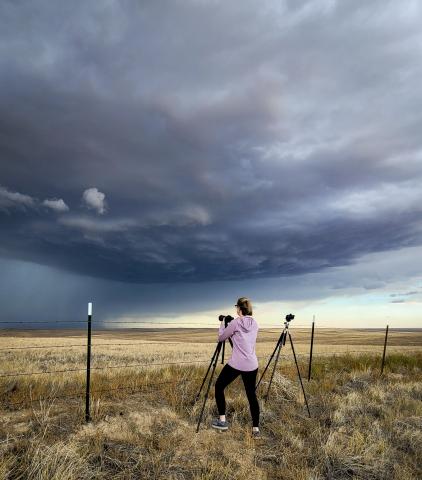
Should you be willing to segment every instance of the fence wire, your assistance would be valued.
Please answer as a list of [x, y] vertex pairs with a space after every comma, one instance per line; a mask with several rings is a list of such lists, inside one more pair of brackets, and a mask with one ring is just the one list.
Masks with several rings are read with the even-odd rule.
[[[206, 360], [194, 360], [171, 362], [159, 362], [116, 365], [108, 365], [100, 367], [91, 366], [89, 370], [102, 370], [124, 368], [152, 367], [159, 366], [176, 365], [202, 363], [209, 363], [211, 362], [210, 358]], [[0, 378], [37, 375], [45, 375], [72, 372], [70, 373], [86, 372], [86, 368], [76, 369], [54, 370], [27, 372], [0, 372]], [[323, 352], [313, 353], [313, 356], [324, 356], [328, 357], [333, 356], [339, 356], [346, 355], [350, 353], [354, 353], [374, 355], [379, 355], [380, 352], [355, 350], [356, 351], [330, 352]], [[293, 358], [293, 353], [279, 354], [280, 358]], [[296, 353], [296, 357], [309, 357], [309, 353]], [[271, 355], [267, 355], [256, 356], [259, 360], [264, 358], [269, 359]], [[417, 353], [417, 351], [407, 351], [407, 353]]]
[[[150, 342], [124, 343], [92, 343], [90, 347], [105, 346], [127, 346], [150, 345], [178, 345], [182, 344], [186, 345], [186, 342], [157, 342], [154, 341]], [[47, 345], [37, 346], [39, 345], [32, 346], [12, 347], [4, 348], [0, 348], [0, 351], [27, 350], [25, 349], [63, 348], [80, 347], [87, 347], [87, 344], [71, 344], [67, 345]]]
[[[218, 327], [218, 321], [211, 323], [201, 323], [193, 321], [168, 322], [144, 321], [139, 321], [105, 320], [101, 322], [91, 321], [92, 327], [105, 327], [109, 325], [147, 325], [151, 326], [158, 325], [165, 325], [174, 326], [182, 329], [184, 325], [194, 325], [198, 328], [207, 327]], [[42, 324], [46, 325], [50, 324], [61, 325], [65, 326], [71, 324], [78, 324], [87, 325], [87, 320], [81, 320], [57, 321], [49, 320], [41, 321], [36, 320], [32, 321], [0, 321], [0, 324], [11, 325], [15, 324], [18, 325], [38, 325]], [[260, 328], [277, 329], [283, 329], [283, 325], [279, 324], [274, 324], [270, 325], [260, 324]], [[290, 326], [290, 328], [311, 328], [313, 325], [307, 325], [295, 324]], [[320, 326], [317, 328], [332, 328], [328, 327]]]
[[[149, 387], [155, 388], [164, 385], [173, 383], [177, 383], [177, 380], [169, 380], [169, 381], [147, 384], [141, 384], [137, 386], [111, 388], [91, 391], [90, 393], [91, 397], [96, 394], [112, 392], [119, 391], [124, 391], [131, 390], [135, 393], [142, 393], [142, 391]], [[32, 399], [32, 398], [16, 402], [7, 402], [5, 406], [13, 406], [27, 404], [31, 404], [40, 401], [49, 401], [57, 399], [70, 398], [78, 398], [86, 395], [86, 391], [81, 391], [79, 392], [74, 392], [67, 394], [56, 395], [48, 396], [43, 396]]]

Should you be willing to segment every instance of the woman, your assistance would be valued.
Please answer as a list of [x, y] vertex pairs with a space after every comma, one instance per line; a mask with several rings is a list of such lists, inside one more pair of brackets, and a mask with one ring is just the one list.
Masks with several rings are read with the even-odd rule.
[[223, 368], [215, 384], [215, 398], [219, 415], [219, 419], [212, 421], [212, 427], [221, 430], [228, 430], [228, 425], [225, 415], [225, 402], [224, 389], [241, 374], [249, 404], [252, 420], [252, 435], [258, 437], [259, 435], [259, 404], [256, 396], [255, 389], [258, 366], [258, 362], [255, 351], [255, 346], [258, 330], [258, 325], [252, 316], [252, 306], [250, 300], [244, 296], [238, 299], [236, 306], [238, 317], [232, 320], [225, 329], [224, 325], [224, 321], [221, 322], [218, 335], [218, 341], [222, 341], [231, 338], [233, 344], [232, 355], [228, 362]]

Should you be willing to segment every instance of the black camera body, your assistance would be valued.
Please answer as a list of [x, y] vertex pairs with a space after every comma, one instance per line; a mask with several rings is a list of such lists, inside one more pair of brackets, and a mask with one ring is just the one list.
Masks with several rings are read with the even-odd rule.
[[225, 327], [235, 318], [229, 315], [219, 315], [219, 321], [224, 321]]
[[291, 314], [287, 314], [289, 315], [286, 315], [285, 320], [286, 318], [286, 322], [289, 322], [295, 318], [295, 315]]

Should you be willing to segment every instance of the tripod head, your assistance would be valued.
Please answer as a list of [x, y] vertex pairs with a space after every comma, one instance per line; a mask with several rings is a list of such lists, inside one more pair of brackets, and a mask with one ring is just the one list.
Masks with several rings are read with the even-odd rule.
[[287, 330], [289, 327], [290, 321], [292, 321], [295, 317], [296, 316], [290, 313], [291, 314], [286, 315], [284, 323], [284, 330]]

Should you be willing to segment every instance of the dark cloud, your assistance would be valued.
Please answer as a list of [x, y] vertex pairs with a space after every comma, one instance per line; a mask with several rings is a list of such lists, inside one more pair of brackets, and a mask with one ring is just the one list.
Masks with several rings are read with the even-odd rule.
[[[300, 2], [264, 2], [258, 10], [255, 2], [177, 2], [119, 3], [3, 2], [0, 8], [1, 77], [0, 82], [0, 179], [6, 195], [0, 195], [0, 256], [29, 261], [93, 277], [126, 282], [199, 282], [297, 275], [352, 263], [365, 254], [421, 245], [422, 195], [421, 139], [422, 121], [420, 34], [421, 8], [413, 2], [390, 2], [320, 1]], [[49, 208], [32, 208], [31, 199], [54, 199]], [[373, 289], [379, 284], [370, 280], [364, 288]]]
[[398, 297], [409, 296], [416, 295], [420, 292], [416, 291], [408, 291], [410, 292], [400, 293], [394, 293], [390, 294], [390, 297]]

